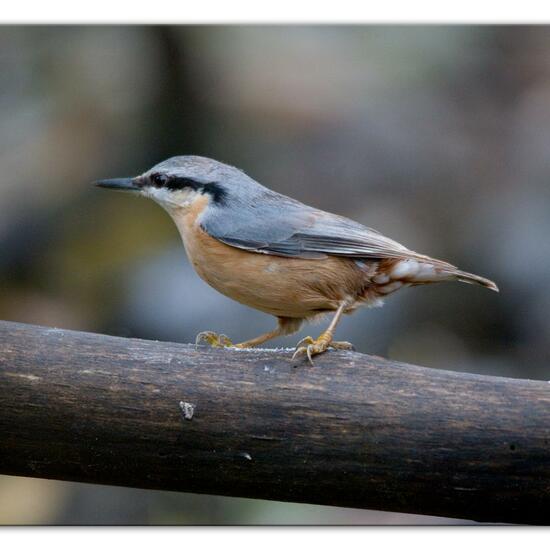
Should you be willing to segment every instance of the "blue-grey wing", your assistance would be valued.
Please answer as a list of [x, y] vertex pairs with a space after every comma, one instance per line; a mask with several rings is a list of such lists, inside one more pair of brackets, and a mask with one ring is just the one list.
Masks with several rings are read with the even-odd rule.
[[201, 218], [201, 227], [211, 236], [226, 244], [252, 252], [308, 259], [322, 259], [329, 255], [359, 258], [400, 258], [418, 255], [395, 241], [384, 236], [376, 231], [347, 218], [312, 208], [290, 198], [274, 193], [268, 193], [259, 197], [257, 201], [248, 201], [223, 207], [209, 208]]

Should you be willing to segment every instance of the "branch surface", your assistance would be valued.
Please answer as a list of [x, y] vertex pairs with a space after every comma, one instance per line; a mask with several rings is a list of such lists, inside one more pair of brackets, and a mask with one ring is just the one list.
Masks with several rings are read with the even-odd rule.
[[0, 473], [126, 486], [406, 512], [496, 522], [549, 524], [550, 516], [550, 384], [546, 382], [493, 377], [430, 369], [350, 352], [330, 352], [315, 358], [315, 366], [291, 362], [289, 352], [210, 349], [179, 344], [122, 338], [0, 321]]

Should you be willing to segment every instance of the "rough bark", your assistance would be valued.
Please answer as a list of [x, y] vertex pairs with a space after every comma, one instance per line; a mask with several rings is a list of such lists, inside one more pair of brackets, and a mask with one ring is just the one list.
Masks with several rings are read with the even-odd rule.
[[0, 473], [87, 482], [416, 513], [497, 522], [550, 524], [550, 383], [473, 375], [413, 366], [350, 352], [331, 352], [315, 358], [315, 366], [291, 361], [289, 351], [216, 350], [172, 343], [137, 340], [5, 322], [0, 323]]

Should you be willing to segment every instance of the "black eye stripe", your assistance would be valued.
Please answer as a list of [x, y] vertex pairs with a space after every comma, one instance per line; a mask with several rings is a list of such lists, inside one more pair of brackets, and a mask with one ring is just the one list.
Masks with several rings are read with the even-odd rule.
[[153, 185], [158, 188], [164, 188], [172, 191], [176, 191], [186, 189], [191, 189], [203, 193], [209, 194], [215, 203], [222, 204], [226, 201], [226, 192], [217, 182], [201, 182], [190, 178], [170, 176], [166, 174], [152, 174], [149, 179]]
[[171, 177], [166, 174], [152, 174], [150, 177], [151, 184], [155, 187], [160, 188], [165, 188], [174, 191], [189, 188], [196, 190], [203, 186], [202, 184], [190, 178], [175, 177]]
[[172, 191], [186, 189], [184, 188], [189, 188], [194, 190], [198, 190], [202, 188], [204, 184], [190, 178], [176, 177], [169, 177], [163, 186]]

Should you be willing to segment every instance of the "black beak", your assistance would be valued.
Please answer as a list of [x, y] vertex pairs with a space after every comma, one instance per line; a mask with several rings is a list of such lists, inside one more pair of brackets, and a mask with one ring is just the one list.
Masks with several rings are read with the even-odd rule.
[[101, 187], [106, 188], [123, 191], [139, 191], [140, 187], [136, 185], [133, 178], [116, 178], [114, 179], [108, 179], [95, 181], [94, 185]]

